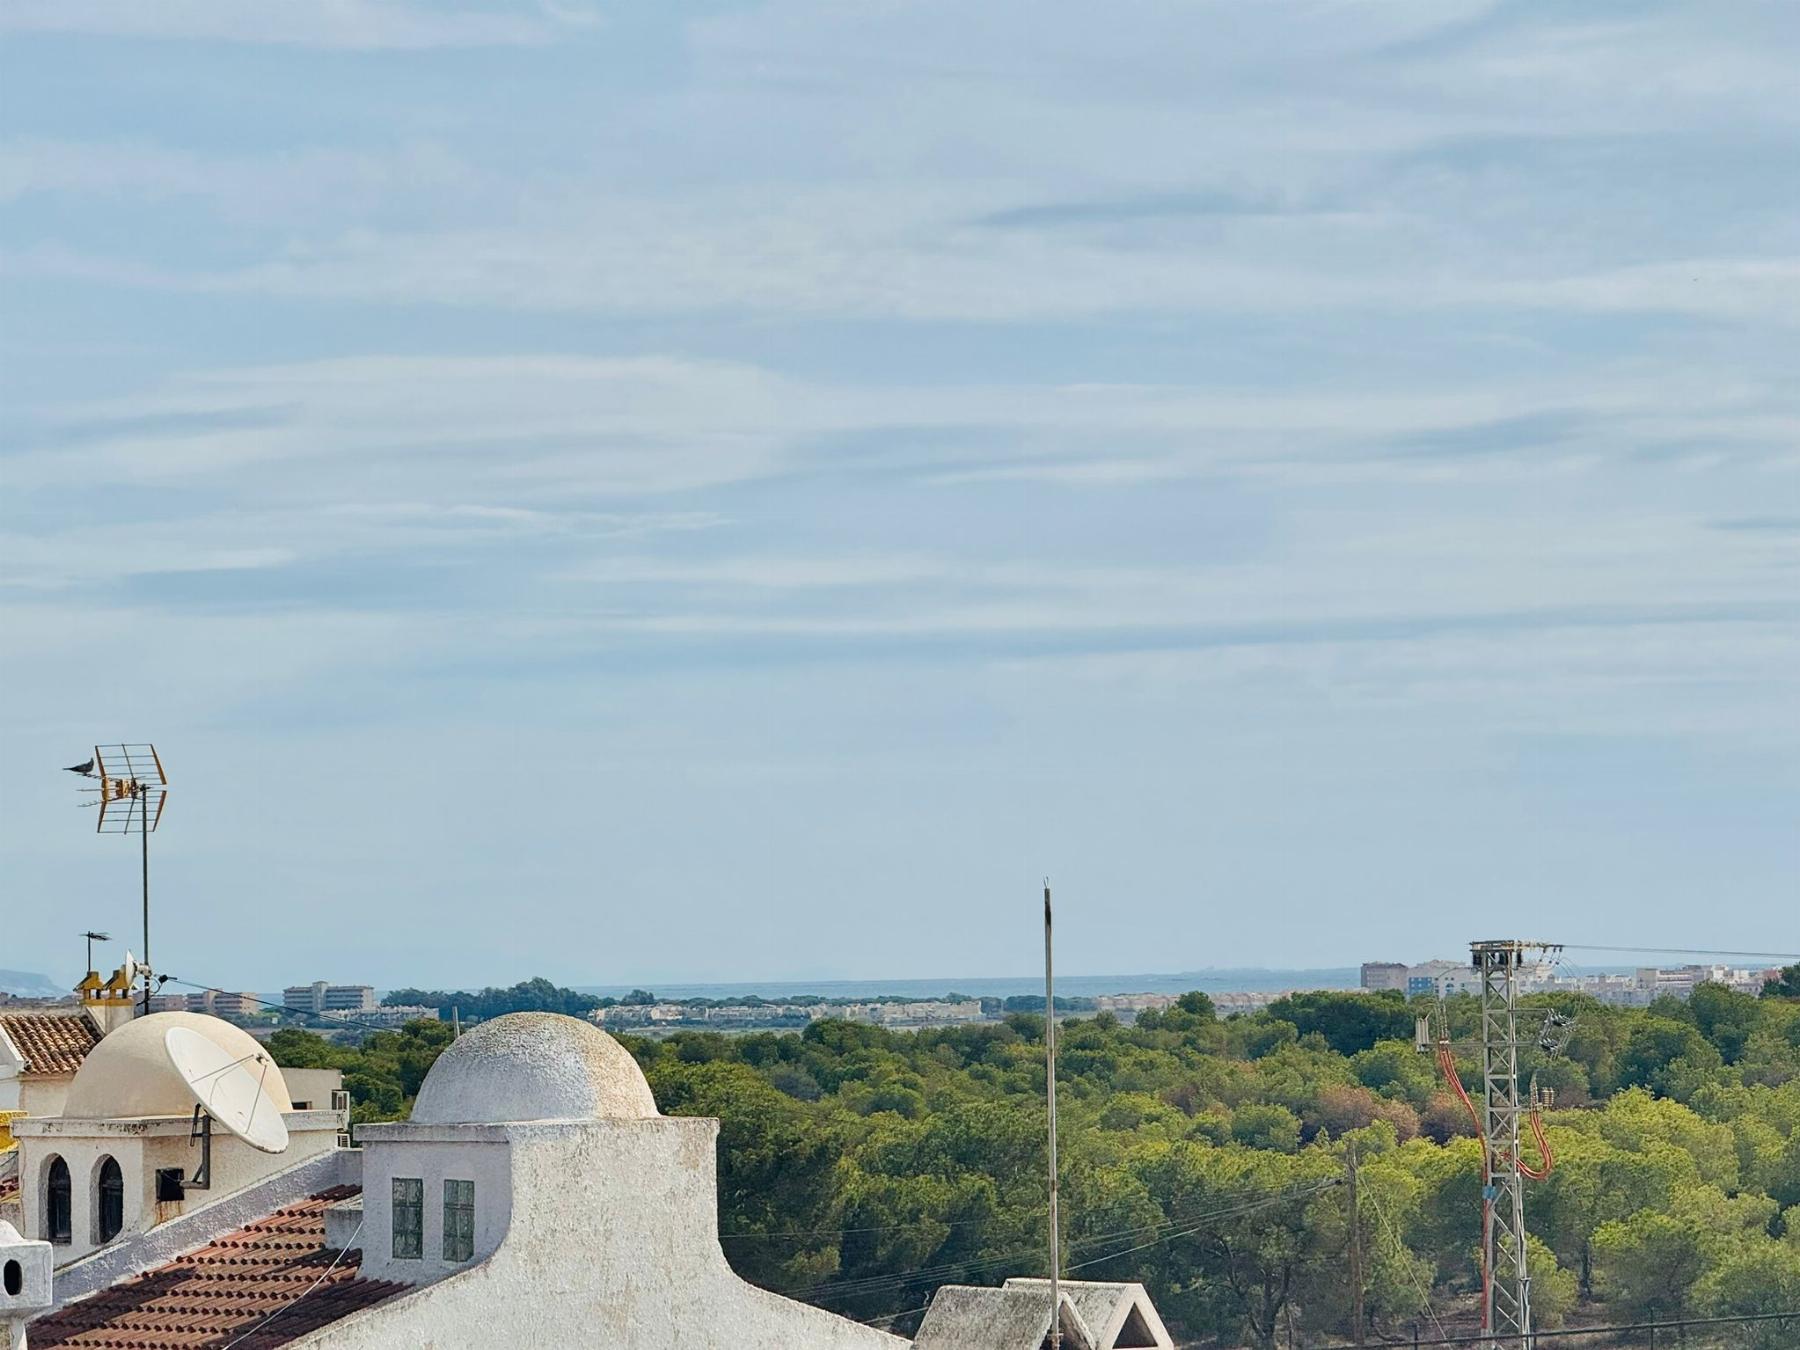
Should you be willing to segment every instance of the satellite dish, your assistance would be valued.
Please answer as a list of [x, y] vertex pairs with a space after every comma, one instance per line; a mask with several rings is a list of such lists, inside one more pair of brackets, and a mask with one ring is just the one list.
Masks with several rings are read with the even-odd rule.
[[168, 1029], [164, 1039], [169, 1058], [202, 1109], [231, 1133], [264, 1153], [279, 1154], [288, 1146], [288, 1132], [279, 1107], [265, 1090], [267, 1075], [276, 1068], [265, 1052], [259, 1050], [247, 1056], [237, 1057], [191, 1027], [179, 1026]]

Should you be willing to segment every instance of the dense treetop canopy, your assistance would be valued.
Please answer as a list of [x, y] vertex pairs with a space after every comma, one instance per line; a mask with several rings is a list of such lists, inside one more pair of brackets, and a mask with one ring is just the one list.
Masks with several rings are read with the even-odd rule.
[[[1349, 1332], [1347, 1161], [1353, 1144], [1359, 1161], [1358, 1229], [1365, 1253], [1365, 1303], [1375, 1328], [1397, 1334], [1468, 1304], [1476, 1287], [1481, 1149], [1468, 1116], [1411, 1041], [1414, 1016], [1441, 1008], [1390, 994], [1297, 993], [1256, 1014], [1220, 1019], [1203, 993], [1126, 1026], [1109, 1014], [1065, 1021], [1058, 1030], [1065, 1266], [1082, 1277], [1142, 1279], [1181, 1335], [1271, 1347], [1291, 1322], [1304, 1337]], [[935, 1284], [1041, 1272], [1045, 1158], [1041, 1015], [1015, 1013], [1002, 1022], [905, 1033], [829, 1018], [797, 1034], [683, 1034], [630, 1042], [664, 1111], [720, 1118], [721, 1227], [728, 1256], [746, 1278], [861, 1319], [917, 1310]], [[1523, 1073], [1555, 1094], [1547, 1130], [1558, 1166], [1529, 1192], [1534, 1298], [1541, 1324], [1800, 1307], [1800, 1004], [1774, 987], [1761, 999], [1706, 985], [1692, 997], [1628, 1011], [1569, 994], [1527, 999], [1527, 1022], [1554, 1009], [1575, 1018], [1561, 1053], [1524, 1052]], [[341, 1066], [361, 1120], [400, 1116], [451, 1030], [423, 1021], [345, 1049], [304, 1032], [280, 1031], [271, 1042], [281, 1063]], [[1441, 1006], [1466, 1081], [1474, 1082], [1475, 1001], [1456, 997]], [[1750, 1325], [1741, 1344], [1776, 1346], [1772, 1329]]]

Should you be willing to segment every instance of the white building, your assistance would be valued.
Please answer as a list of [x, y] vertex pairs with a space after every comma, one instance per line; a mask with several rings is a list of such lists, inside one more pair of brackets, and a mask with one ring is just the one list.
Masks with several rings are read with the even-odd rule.
[[[182, 1014], [152, 1015], [113, 1035], [121, 1050], [91, 1054], [69, 1104], [118, 1114], [40, 1122], [24, 1137], [27, 1216], [46, 1212], [49, 1159], [82, 1148], [76, 1228], [93, 1204], [94, 1151], [112, 1147], [128, 1197], [126, 1220], [111, 1243], [57, 1270], [54, 1310], [29, 1325], [34, 1348], [96, 1344], [139, 1347], [226, 1343], [281, 1313], [255, 1343], [338, 1350], [514, 1346], [703, 1347], [781, 1347], [859, 1350], [905, 1347], [904, 1340], [749, 1285], [731, 1272], [718, 1242], [715, 1120], [661, 1116], [636, 1061], [605, 1033], [570, 1017], [526, 1012], [484, 1022], [452, 1045], [430, 1070], [407, 1122], [362, 1127], [360, 1149], [329, 1147], [305, 1157], [307, 1113], [284, 1112], [292, 1142], [272, 1173], [215, 1186], [210, 1199], [165, 1219], [139, 1204], [163, 1162], [161, 1124], [186, 1083], [152, 1052], [169, 1025], [213, 1020]], [[243, 1032], [219, 1022], [209, 1035], [236, 1054]], [[216, 1171], [228, 1164], [222, 1130], [214, 1140]]]
[[221, 1129], [210, 1140], [210, 1166], [191, 1136], [196, 1100], [169, 1057], [163, 1038], [172, 1026], [193, 1029], [235, 1058], [267, 1059], [261, 1046], [243, 1030], [216, 1018], [181, 1011], [139, 1017], [110, 1032], [89, 1051], [70, 1085], [59, 1113], [15, 1119], [22, 1228], [26, 1238], [51, 1242], [58, 1267], [75, 1263], [104, 1247], [141, 1235], [217, 1198], [245, 1188], [314, 1155], [335, 1150], [346, 1122], [340, 1110], [295, 1111], [280, 1070], [268, 1064], [267, 1091], [288, 1128], [289, 1144], [284, 1155], [266, 1155]]
[[325, 981], [316, 981], [309, 985], [288, 986], [283, 992], [283, 1007], [290, 1011], [317, 1014], [329, 1012], [350, 1013], [373, 1010], [378, 1006], [373, 987], [364, 985], [332, 985]]

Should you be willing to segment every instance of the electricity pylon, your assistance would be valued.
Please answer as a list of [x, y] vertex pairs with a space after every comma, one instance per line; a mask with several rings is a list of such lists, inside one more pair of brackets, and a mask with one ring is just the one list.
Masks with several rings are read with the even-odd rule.
[[1485, 1151], [1483, 1202], [1483, 1332], [1493, 1346], [1530, 1350], [1532, 1326], [1520, 1144], [1521, 1103], [1519, 1091], [1517, 1005], [1519, 972], [1527, 954], [1560, 952], [1560, 944], [1511, 940], [1492, 940], [1471, 943], [1472, 965], [1481, 976], [1481, 1024]]

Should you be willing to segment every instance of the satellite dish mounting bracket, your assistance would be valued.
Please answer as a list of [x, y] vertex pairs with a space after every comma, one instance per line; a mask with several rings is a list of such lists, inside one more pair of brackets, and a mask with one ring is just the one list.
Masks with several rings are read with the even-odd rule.
[[187, 1188], [210, 1189], [210, 1177], [212, 1157], [212, 1118], [201, 1105], [195, 1104], [190, 1133], [190, 1148], [196, 1139], [201, 1144], [201, 1161], [193, 1176], [183, 1183]]

